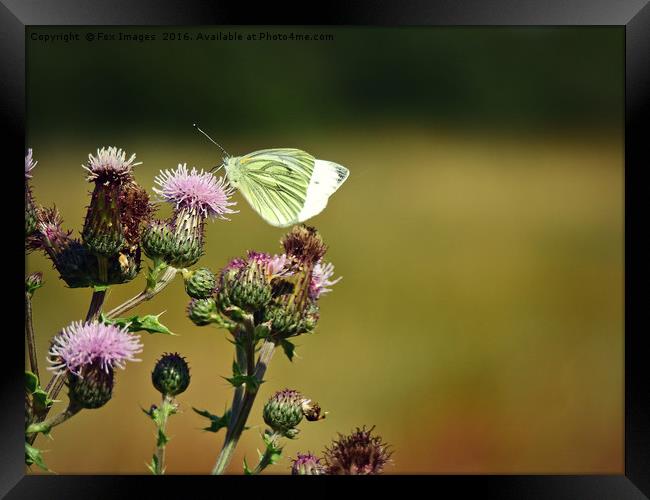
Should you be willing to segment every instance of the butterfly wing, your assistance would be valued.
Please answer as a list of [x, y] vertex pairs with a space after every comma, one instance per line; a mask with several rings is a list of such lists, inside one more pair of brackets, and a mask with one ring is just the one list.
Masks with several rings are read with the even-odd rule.
[[268, 223], [277, 227], [286, 227], [306, 220], [321, 212], [325, 208], [329, 196], [344, 182], [348, 175], [348, 169], [334, 163], [316, 159], [311, 155], [301, 150], [288, 148], [279, 148], [257, 151], [236, 159], [230, 170], [237, 170], [232, 177], [237, 179], [235, 184], [254, 210]]

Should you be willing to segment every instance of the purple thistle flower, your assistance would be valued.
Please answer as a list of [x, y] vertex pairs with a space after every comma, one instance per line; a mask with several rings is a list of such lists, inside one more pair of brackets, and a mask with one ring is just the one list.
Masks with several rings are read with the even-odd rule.
[[32, 154], [32, 150], [33, 149], [29, 148], [28, 153], [25, 157], [25, 178], [28, 179], [32, 177], [31, 172], [32, 169], [36, 166], [38, 162], [33, 160]]
[[296, 457], [293, 461], [291, 469], [291, 475], [322, 475], [326, 474], [326, 467], [320, 463], [321, 459], [309, 452], [305, 454], [298, 452]]
[[84, 323], [78, 321], [70, 324], [54, 337], [49, 353], [48, 361], [53, 365], [47, 368], [57, 374], [63, 374], [67, 372], [80, 376], [83, 367], [92, 364], [96, 364], [108, 373], [110, 369], [117, 367], [124, 369], [126, 361], [141, 361], [133, 356], [142, 351], [143, 346], [139, 337], [128, 332], [128, 327], [121, 328], [96, 322]]
[[229, 197], [234, 193], [234, 188], [227, 186], [225, 178], [221, 177], [217, 179], [212, 173], [203, 171], [199, 172], [194, 167], [189, 173], [186, 164], [179, 164], [176, 170], [164, 170], [155, 178], [155, 182], [162, 188], [152, 188], [163, 200], [175, 205], [177, 210], [186, 209], [197, 212], [204, 217], [214, 217], [229, 220], [224, 215], [238, 212], [229, 208], [237, 203], [229, 201]]
[[126, 157], [126, 153], [121, 149], [114, 147], [97, 149], [97, 156], [90, 155], [87, 164], [81, 166], [90, 173], [87, 178], [88, 182], [106, 178], [108, 180], [124, 179], [131, 176], [132, 168], [143, 162], [134, 162], [136, 155], [132, 154], [127, 161]]
[[331, 291], [330, 287], [339, 282], [342, 278], [341, 276], [333, 280], [331, 278], [334, 273], [334, 267], [332, 263], [323, 264], [320, 260], [314, 266], [312, 273], [309, 293], [312, 300], [317, 300], [323, 294]]

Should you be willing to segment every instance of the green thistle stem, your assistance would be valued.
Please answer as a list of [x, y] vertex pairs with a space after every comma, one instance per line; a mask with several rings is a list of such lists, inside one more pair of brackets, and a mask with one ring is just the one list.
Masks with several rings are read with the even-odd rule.
[[274, 456], [276, 452], [277, 448], [276, 447], [277, 441], [281, 436], [280, 434], [274, 431], [269, 436], [269, 444], [266, 448], [264, 453], [255, 469], [251, 473], [252, 475], [256, 475], [261, 473], [265, 468], [274, 463]]
[[34, 331], [33, 326], [32, 315], [31, 294], [26, 292], [25, 319], [25, 331], [28, 348], [31, 371], [40, 379], [39, 373]]
[[[224, 445], [212, 471], [212, 475], [222, 475], [229, 464], [240, 437], [243, 431], [257, 394], [257, 389], [246, 385], [241, 406], [239, 413], [236, 417], [231, 415], [233, 420], [232, 431], [230, 428], [225, 439]], [[254, 375], [258, 383], [261, 383], [276, 346], [273, 341], [266, 340], [260, 350], [259, 356], [254, 371]]]
[[166, 287], [173, 279], [179, 270], [169, 265], [165, 270], [160, 278], [156, 280], [156, 284], [151, 287], [148, 286], [145, 290], [115, 308], [106, 314], [107, 318], [117, 317], [134, 308], [140, 304], [151, 299]]
[[170, 408], [173, 407], [174, 402], [172, 396], [164, 395], [162, 399], [162, 405], [161, 409], [162, 413], [162, 417], [158, 429], [158, 438], [156, 453], [157, 460], [156, 460], [154, 472], [155, 475], [164, 475], [164, 463], [165, 457], [166, 441], [160, 441], [160, 433], [164, 435], [167, 423], [170, 413]]
[[48, 433], [52, 428], [63, 423], [83, 409], [81, 407], [71, 402], [66, 410], [59, 414], [49, 419], [36, 423], [31, 424], [26, 430], [26, 434]]

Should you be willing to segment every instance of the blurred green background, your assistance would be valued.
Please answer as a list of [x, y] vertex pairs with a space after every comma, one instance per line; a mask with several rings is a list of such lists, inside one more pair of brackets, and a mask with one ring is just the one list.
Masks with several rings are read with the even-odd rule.
[[[70, 34], [70, 29], [30, 28], [27, 35], [28, 144], [39, 162], [32, 179], [36, 198], [43, 205], [57, 204], [69, 229], [80, 230], [90, 189], [80, 166], [97, 147], [114, 145], [138, 154], [137, 181], [149, 189], [159, 169], [175, 167], [180, 161], [205, 169], [220, 163], [221, 153], [191, 127], [196, 121], [234, 155], [269, 147], [297, 147], [347, 166], [352, 174], [322, 214], [311, 220], [330, 246], [328, 256], [344, 279], [321, 300], [322, 317], [315, 335], [297, 338], [299, 358], [292, 363], [276, 354], [229, 472], [240, 473], [243, 456], [254, 463], [262, 429], [261, 405], [276, 389], [296, 387], [331, 412], [325, 421], [303, 424], [299, 439], [287, 443], [283, 460], [267, 472], [288, 474], [289, 458], [299, 451], [319, 452], [335, 435], [371, 424], [395, 450], [388, 473], [623, 473], [623, 30], [619, 28], [218, 28], [72, 29], [81, 39], [70, 43], [32, 41], [31, 34]], [[155, 442], [153, 423], [140, 411], [159, 399], [149, 380], [156, 357], [165, 351], [178, 351], [190, 359], [193, 383], [179, 399], [182, 410], [169, 424], [168, 473], [205, 473], [211, 469], [224, 436], [200, 431], [206, 422], [191, 410], [192, 406], [221, 414], [232, 394], [225, 380], [234, 354], [223, 330], [195, 327], [183, 316], [187, 301], [180, 278], [137, 313], [165, 312], [164, 321], [179, 337], [144, 335], [143, 360], [118, 373], [114, 399], [103, 409], [85, 412], [53, 431], [54, 441], [38, 439], [49, 467], [59, 473], [145, 473]], [[237, 193], [239, 214], [208, 226], [206, 256], [199, 262], [216, 270], [250, 248], [277, 253], [283, 230], [266, 225]], [[67, 290], [40, 253], [28, 256], [27, 271], [44, 271], [46, 286], [34, 296], [35, 326], [43, 366], [50, 338], [62, 327], [85, 316], [91, 293], [85, 289]], [[165, 41], [163, 33], [235, 33], [325, 33], [332, 41]], [[85, 41], [86, 32], [155, 34], [156, 41]], [[108, 308], [140, 291], [144, 277], [110, 290]]]

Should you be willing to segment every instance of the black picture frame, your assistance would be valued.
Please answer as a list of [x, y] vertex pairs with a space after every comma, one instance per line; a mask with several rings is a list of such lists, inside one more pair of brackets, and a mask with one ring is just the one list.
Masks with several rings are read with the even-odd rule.
[[[116, 0], [0, 0], [1, 110], [9, 146], [5, 160], [11, 181], [5, 184], [5, 193], [19, 195], [19, 170], [9, 164], [22, 162], [25, 140], [25, 31], [28, 26], [65, 25], [251, 25], [260, 24], [305, 25], [558, 26], [617, 26], [625, 30], [625, 352], [625, 472], [619, 475], [556, 476], [552, 475], [448, 476], [378, 476], [354, 480], [338, 477], [325, 478], [318, 483], [318, 489], [382, 488], [392, 481], [413, 481], [412, 486], [434, 495], [452, 487], [454, 495], [506, 499], [629, 499], [650, 497], [650, 392], [644, 385], [650, 378], [650, 370], [644, 347], [643, 307], [634, 288], [647, 280], [638, 268], [649, 255], [641, 241], [644, 230], [641, 214], [645, 185], [636, 179], [650, 163], [648, 136], [643, 126], [649, 122], [650, 82], [650, 7], [647, 0], [484, 0], [374, 2], [368, 0], [352, 2], [328, 1], [317, 6], [304, 2], [300, 8], [274, 2], [258, 5], [239, 2], [148, 0], [140, 1]], [[7, 354], [7, 346], [3, 358], [0, 464], [0, 494], [12, 498], [115, 498], [128, 492], [145, 491], [145, 497], [169, 498], [174, 489], [191, 487], [192, 496], [225, 494], [222, 486], [238, 487], [284, 488], [282, 476], [261, 477], [254, 479], [231, 476], [216, 482], [208, 476], [167, 476], [163, 479], [140, 476], [25, 476], [23, 434], [24, 419], [23, 358]], [[16, 280], [9, 290], [23, 286], [24, 274], [19, 265], [5, 267], [6, 280]], [[5, 222], [14, 221], [16, 233], [20, 230], [20, 204], [17, 200], [7, 208]], [[24, 307], [19, 293], [9, 292], [5, 304], [8, 309]], [[3, 333], [20, 341], [19, 324]], [[316, 483], [298, 482], [305, 494], [310, 494]], [[23, 256], [24, 249], [18, 249], [19, 236], [6, 237]]]

